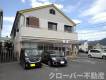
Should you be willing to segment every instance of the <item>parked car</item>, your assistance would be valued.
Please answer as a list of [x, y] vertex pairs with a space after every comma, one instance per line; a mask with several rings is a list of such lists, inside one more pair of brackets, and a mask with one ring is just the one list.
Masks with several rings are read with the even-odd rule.
[[29, 49], [25, 48], [27, 49], [21, 49], [20, 58], [20, 63], [23, 67], [25, 69], [31, 68], [40, 67], [42, 66], [41, 61], [41, 54], [39, 54], [39, 51], [35, 49]]
[[49, 65], [50, 66], [63, 66], [67, 65], [67, 60], [63, 53], [58, 51], [44, 51], [42, 54], [42, 62]]
[[96, 49], [91, 49], [93, 50], [89, 50], [88, 55], [88, 57], [91, 57], [89, 58], [94, 57], [106, 59], [106, 52], [102, 51], [104, 50]]

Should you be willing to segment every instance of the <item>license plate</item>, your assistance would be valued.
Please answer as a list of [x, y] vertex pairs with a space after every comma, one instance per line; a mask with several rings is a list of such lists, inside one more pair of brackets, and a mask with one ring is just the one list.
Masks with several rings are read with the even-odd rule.
[[35, 67], [35, 64], [30, 64], [31, 67]]
[[61, 64], [64, 64], [64, 61], [61, 61]]

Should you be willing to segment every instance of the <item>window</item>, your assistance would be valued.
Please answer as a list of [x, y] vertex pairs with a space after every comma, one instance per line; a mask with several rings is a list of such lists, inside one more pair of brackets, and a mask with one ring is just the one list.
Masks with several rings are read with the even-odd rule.
[[96, 50], [91, 50], [90, 52], [96, 53], [100, 53], [100, 51]]
[[31, 27], [38, 28], [39, 26], [39, 19], [35, 17], [31, 16], [29, 17], [27, 17], [26, 20], [26, 25], [27, 27]]
[[66, 25], [64, 25], [64, 31], [67, 32], [73, 32], [73, 30], [72, 26]]
[[55, 30], [56, 32], [57, 28], [57, 23], [49, 22], [48, 23], [48, 30]]
[[50, 14], [56, 15], [55, 14], [55, 10], [54, 9], [50, 9]]
[[26, 24], [28, 27], [29, 23], [29, 17], [27, 17], [26, 20]]
[[19, 32], [19, 29], [17, 27], [16, 31]]

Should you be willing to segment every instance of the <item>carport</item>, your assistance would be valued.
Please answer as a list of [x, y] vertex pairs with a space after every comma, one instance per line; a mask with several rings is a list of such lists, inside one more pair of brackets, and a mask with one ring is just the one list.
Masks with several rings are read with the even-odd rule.
[[[73, 40], [75, 41], [63, 40], [57, 40], [53, 39], [55, 40], [51, 39], [53, 40], [41, 39], [29, 39], [23, 38], [23, 40], [21, 42], [22, 45], [21, 48], [35, 48], [39, 50], [56, 50], [64, 52], [66, 56], [68, 56], [77, 55], [78, 47], [77, 43], [78, 45], [78, 41]], [[29, 45], [24, 45], [27, 44]]]

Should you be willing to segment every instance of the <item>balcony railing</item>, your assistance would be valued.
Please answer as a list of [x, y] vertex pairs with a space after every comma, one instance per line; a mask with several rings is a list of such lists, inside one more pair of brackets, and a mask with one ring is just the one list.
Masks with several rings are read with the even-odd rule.
[[62, 31], [55, 31], [49, 30], [38, 28], [24, 27], [22, 27], [21, 30], [21, 32], [20, 36], [22, 37], [27, 36], [31, 38], [31, 37], [36, 38], [37, 37], [46, 38], [57, 39], [70, 40], [77, 40], [78, 38], [77, 33], [72, 32], [74, 33], [70, 33]]

